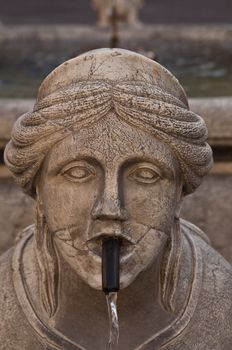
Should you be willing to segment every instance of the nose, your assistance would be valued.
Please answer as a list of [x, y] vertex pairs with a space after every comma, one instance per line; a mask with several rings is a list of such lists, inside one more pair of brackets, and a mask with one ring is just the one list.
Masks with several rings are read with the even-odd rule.
[[122, 204], [122, 200], [120, 195], [118, 179], [116, 177], [115, 179], [109, 176], [109, 177], [105, 179], [104, 189], [93, 207], [92, 214], [93, 219], [108, 220], [117, 220], [122, 221], [126, 220], [128, 216], [126, 211]]

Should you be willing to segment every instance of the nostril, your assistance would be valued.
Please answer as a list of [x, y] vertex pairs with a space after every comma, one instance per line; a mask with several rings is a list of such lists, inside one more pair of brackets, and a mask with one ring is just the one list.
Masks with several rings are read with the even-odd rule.
[[126, 217], [122, 215], [120, 215], [109, 213], [105, 213], [103, 214], [99, 214], [95, 216], [93, 216], [94, 219], [105, 220], [112, 220], [125, 221], [126, 219]]
[[123, 221], [127, 220], [127, 216], [125, 211], [123, 210], [119, 212], [112, 212], [100, 211], [102, 212], [96, 211], [98, 212], [94, 211], [93, 210], [92, 215], [93, 219], [106, 220], [114, 220]]
[[118, 201], [106, 200], [104, 201], [100, 201], [93, 207], [92, 212], [92, 216], [94, 219], [119, 220], [121, 221], [126, 220], [128, 216], [125, 209], [121, 207], [120, 203]]

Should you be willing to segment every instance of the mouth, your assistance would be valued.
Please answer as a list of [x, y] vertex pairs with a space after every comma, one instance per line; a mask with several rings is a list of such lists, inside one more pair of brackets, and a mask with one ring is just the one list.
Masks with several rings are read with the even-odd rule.
[[104, 233], [99, 233], [94, 237], [87, 241], [87, 245], [90, 252], [97, 257], [101, 258], [102, 256], [102, 245], [103, 241], [108, 240], [106, 239], [113, 238], [119, 240], [120, 246], [120, 261], [122, 262], [129, 258], [133, 251], [135, 244], [135, 243], [132, 239], [121, 234], [114, 235], [110, 234], [111, 235]]

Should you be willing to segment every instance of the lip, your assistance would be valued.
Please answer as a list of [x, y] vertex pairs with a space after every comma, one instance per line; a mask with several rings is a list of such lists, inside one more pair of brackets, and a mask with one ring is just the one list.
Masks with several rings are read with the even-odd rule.
[[90, 253], [96, 258], [101, 259], [102, 255], [102, 244], [103, 240], [108, 239], [118, 239], [120, 242], [120, 262], [122, 263], [126, 261], [132, 254], [134, 249], [135, 243], [132, 239], [122, 234], [113, 234], [99, 233], [94, 237], [87, 241], [87, 245]]

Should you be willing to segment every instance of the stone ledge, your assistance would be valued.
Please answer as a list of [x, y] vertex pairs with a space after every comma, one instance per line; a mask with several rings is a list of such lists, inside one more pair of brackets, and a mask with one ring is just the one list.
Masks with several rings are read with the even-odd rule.
[[195, 98], [189, 99], [190, 107], [193, 111], [203, 117], [207, 125], [209, 134], [208, 138], [211, 146], [232, 146], [232, 97], [218, 97], [214, 98]]
[[[136, 28], [120, 27], [120, 35], [124, 40], [132, 37], [135, 39], [148, 39], [154, 35], [155, 35], [162, 39], [195, 41], [218, 42], [226, 40], [227, 44], [232, 41], [232, 24], [141, 24], [141, 27]], [[100, 28], [95, 25], [55, 24], [12, 24], [10, 25], [2, 25], [0, 33], [0, 43], [5, 43], [6, 41], [38, 39], [44, 41], [70, 40], [70, 41], [84, 38], [91, 41], [95, 38], [108, 38], [110, 35], [110, 30]]]

